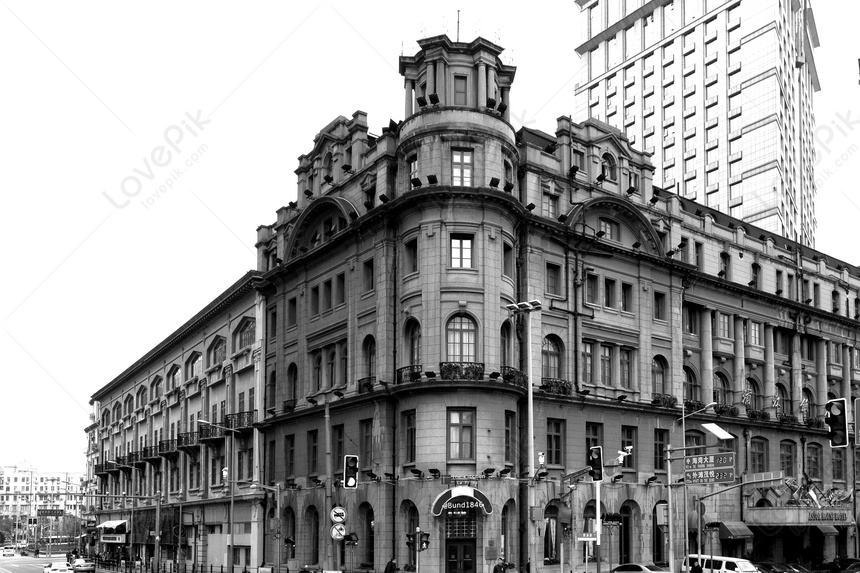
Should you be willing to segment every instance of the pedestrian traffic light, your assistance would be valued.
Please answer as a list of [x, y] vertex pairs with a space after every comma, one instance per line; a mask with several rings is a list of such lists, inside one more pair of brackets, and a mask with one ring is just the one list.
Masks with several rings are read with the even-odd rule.
[[414, 533], [408, 533], [406, 534], [407, 540], [407, 545], [410, 550], [414, 550], [415, 548], [415, 540], [416, 534]]
[[343, 472], [344, 478], [343, 482], [344, 486], [344, 489], [357, 489], [358, 472], [359, 464], [359, 457], [356, 455], [344, 455], [344, 468]]
[[430, 536], [429, 532], [420, 532], [421, 540], [421, 545], [418, 551], [423, 551], [429, 548]]
[[603, 455], [602, 446], [594, 446], [590, 448], [588, 461], [589, 471], [593, 482], [603, 482]]
[[838, 448], [847, 447], [848, 443], [847, 400], [844, 398], [830, 399], [825, 406], [825, 423], [829, 426], [828, 435], [831, 448]]
[[855, 445], [860, 444], [860, 425], [860, 416], [858, 416], [858, 402], [860, 402], [860, 398], [853, 398], [853, 407], [852, 411], [854, 419], [854, 441]]

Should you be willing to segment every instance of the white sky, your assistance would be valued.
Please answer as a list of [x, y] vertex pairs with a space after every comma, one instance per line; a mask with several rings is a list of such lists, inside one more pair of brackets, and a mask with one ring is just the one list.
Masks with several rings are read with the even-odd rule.
[[[460, 7], [460, 40], [471, 41], [478, 34], [505, 47], [502, 60], [519, 67], [511, 94], [512, 123], [554, 132], [558, 115], [572, 115], [579, 11], [573, 1], [532, 3], [515, 11], [498, 2], [372, 3], [334, 2], [325, 4], [260, 2], [244, 5], [206, 2], [100, 3], [25, 2], [16, 0], [0, 8], [0, 162], [2, 263], [0, 355], [5, 368], [0, 389], [1, 466], [29, 461], [43, 471], [83, 471], [89, 396], [144, 354], [255, 265], [255, 228], [275, 221], [275, 210], [295, 198], [296, 157], [311, 150], [313, 136], [339, 114], [349, 118], [355, 110], [367, 111], [372, 134], [403, 115], [403, 83], [397, 71], [400, 54], [415, 55], [418, 38], [445, 33], [455, 40], [457, 11]], [[860, 263], [846, 232], [860, 214], [855, 174], [860, 166], [860, 90], [857, 60], [860, 50], [846, 51], [860, 8], [818, 3], [816, 16], [823, 46], [815, 52], [823, 89], [815, 99], [820, 137], [828, 149], [820, 154], [819, 167], [830, 169], [818, 193], [819, 249], [849, 262]], [[195, 129], [185, 113], [210, 121]], [[165, 134], [178, 141], [178, 152], [165, 143]], [[134, 188], [130, 175], [144, 184]]]

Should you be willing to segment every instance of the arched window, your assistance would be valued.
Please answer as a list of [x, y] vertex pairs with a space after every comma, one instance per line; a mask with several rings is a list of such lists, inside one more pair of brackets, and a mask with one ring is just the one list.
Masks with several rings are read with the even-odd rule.
[[348, 344], [344, 341], [340, 346], [341, 374], [341, 385], [346, 385], [348, 380]]
[[275, 408], [276, 400], [276, 372], [272, 371], [269, 375], [268, 380], [266, 387], [266, 394], [265, 398], [266, 402], [266, 407], [269, 411]]
[[764, 438], [756, 437], [751, 439], [750, 444], [750, 471], [754, 473], [760, 473], [768, 471], [767, 468], [767, 463], [768, 453], [767, 442]]
[[238, 342], [237, 346], [239, 349], [253, 345], [255, 337], [255, 320], [247, 320], [240, 329], [238, 335]]
[[623, 563], [628, 563], [632, 561], [631, 553], [631, 549], [633, 538], [633, 513], [630, 506], [625, 505], [620, 508], [621, 523], [619, 530], [619, 561]]
[[809, 477], [814, 480], [822, 480], [822, 449], [820, 445], [815, 443], [807, 443], [806, 466], [806, 472]]
[[813, 393], [809, 388], [805, 388], [802, 390], [803, 402], [800, 409], [804, 418], [809, 418], [814, 417], [817, 410], [817, 407]]
[[407, 337], [409, 345], [409, 366], [421, 366], [421, 327], [417, 320], [411, 320], [408, 326], [407, 333]]
[[[296, 520], [294, 511], [292, 507], [287, 507], [285, 511], [284, 520], [285, 545], [286, 555], [281, 556], [286, 559], [294, 559], [296, 554], [295, 550]], [[290, 544], [289, 540], [293, 541]]]
[[469, 316], [463, 315], [458, 315], [453, 317], [448, 321], [447, 328], [447, 357], [449, 361], [460, 362], [476, 362], [476, 346], [477, 328], [475, 323]]
[[124, 402], [124, 415], [129, 416], [133, 413], [134, 409], [134, 401], [132, 397], [128, 395]]
[[[189, 380], [195, 377], [199, 377], [202, 373], [202, 369], [203, 363], [201, 353], [195, 352], [186, 362], [186, 378]], [[169, 389], [172, 390], [177, 386], [171, 385]], [[178, 384], [178, 378], [175, 382]]]
[[722, 372], [716, 372], [714, 375], [713, 388], [713, 400], [722, 405], [729, 405], [732, 403], [730, 386], [727, 378]]
[[542, 349], [542, 378], [552, 378], [557, 379], [561, 378], [561, 352], [559, 343], [550, 337], [546, 337], [543, 342]]
[[791, 406], [786, 387], [781, 383], [777, 383], [775, 388], [778, 401], [776, 413], [779, 414], [791, 413]]
[[150, 389], [150, 393], [152, 401], [159, 398], [162, 396], [163, 389], [162, 388], [162, 380], [160, 377], [156, 377], [152, 383]]
[[365, 362], [367, 370], [366, 373], [368, 377], [375, 377], [376, 367], [376, 345], [374, 337], [366, 337], [364, 346]]
[[306, 521], [309, 527], [307, 542], [308, 552], [307, 550], [307, 562], [316, 564], [320, 562], [320, 523], [319, 514], [314, 506], [307, 508], [306, 517]]
[[651, 375], [652, 381], [652, 393], [659, 394], [665, 394], [665, 380], [667, 365], [665, 358], [658, 355], [652, 359]]
[[142, 387], [138, 390], [137, 397], [137, 408], [141, 408], [145, 406], [148, 401], [147, 396], [147, 387]]
[[[652, 527], [651, 549], [654, 563], [663, 562], [667, 561], [666, 550], [666, 540], [663, 528], [659, 527]], [[655, 504], [652, 510], [652, 523], [658, 523], [658, 517], [657, 512], [663, 510], [663, 507], [659, 504]]]
[[113, 422], [117, 422], [121, 421], [122, 417], [122, 407], [120, 403], [116, 403], [113, 408]]
[[[419, 525], [419, 514], [417, 509], [413, 504], [409, 509], [407, 518], [406, 531], [412, 531], [414, 532]], [[409, 565], [415, 566], [417, 553], [415, 547], [407, 548], [408, 554], [407, 560]]]
[[226, 352], [227, 348], [225, 339], [219, 336], [212, 346], [210, 352], [210, 366], [216, 366], [222, 364], [226, 359]]
[[701, 400], [701, 385], [693, 372], [689, 367], [684, 367], [685, 380], [684, 385], [684, 392], [685, 400], [693, 400], [697, 401]]
[[333, 348], [328, 354], [327, 359], [327, 371], [328, 376], [327, 383], [329, 387], [335, 386], [336, 382], [336, 353]]
[[298, 393], [298, 375], [297, 366], [295, 363], [291, 363], [288, 367], [287, 372], [287, 382], [286, 395], [287, 399], [296, 400]]
[[615, 159], [609, 152], [602, 155], [601, 172], [606, 179], [612, 181], [617, 181], [617, 164]]
[[704, 433], [697, 430], [693, 430], [687, 429], [685, 439], [685, 446], [689, 448], [696, 448], [688, 450], [690, 453], [686, 455], [704, 455], [705, 453], [704, 447], [705, 441]]
[[358, 511], [359, 515], [359, 522], [361, 530], [358, 534], [359, 538], [362, 542], [358, 547], [359, 551], [363, 548], [364, 557], [359, 561], [371, 563], [375, 563], [374, 549], [375, 545], [374, 540], [374, 512], [372, 507], [367, 503], [362, 503], [359, 507]]
[[796, 443], [790, 440], [782, 440], [780, 443], [780, 465], [779, 469], [784, 472], [784, 477], [797, 476], [796, 465]]
[[503, 368], [510, 366], [512, 366], [511, 361], [511, 351], [510, 347], [511, 341], [511, 329], [510, 322], [506, 322], [501, 326], [500, 338], [500, 366]]
[[322, 388], [322, 353], [317, 353], [313, 359], [314, 368], [313, 373], [314, 387], [314, 391], [320, 391]]
[[750, 401], [749, 408], [757, 410], [762, 409], [764, 405], [759, 386], [755, 379], [750, 378], [746, 378], [747, 388], [747, 392], [750, 397]]
[[547, 560], [558, 560], [558, 544], [561, 537], [558, 534], [558, 507], [554, 505], [549, 505], [545, 507], [544, 522], [544, 563], [547, 564]]

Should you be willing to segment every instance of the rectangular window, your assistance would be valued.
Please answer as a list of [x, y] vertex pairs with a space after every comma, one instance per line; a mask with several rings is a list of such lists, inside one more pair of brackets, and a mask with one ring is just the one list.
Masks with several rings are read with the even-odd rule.
[[783, 276], [783, 272], [780, 270], [776, 270], [776, 274], [775, 278], [776, 284], [776, 294], [779, 295], [783, 293], [784, 291]]
[[295, 435], [285, 435], [284, 442], [285, 468], [285, 476], [295, 476]]
[[296, 326], [297, 322], [297, 299], [294, 297], [288, 300], [287, 313], [287, 326], [292, 327]]
[[559, 195], [556, 193], [553, 181], [548, 179], [541, 179], [542, 197], [542, 212], [545, 217], [555, 219], [558, 215], [558, 201]]
[[344, 440], [345, 432], [344, 425], [341, 424], [332, 426], [332, 445], [335, 468], [335, 473], [339, 473], [340, 466], [340, 462], [343, 460], [344, 452]]
[[310, 298], [311, 316], [319, 314], [320, 310], [320, 302], [319, 289], [318, 285], [311, 288]]
[[703, 243], [697, 241], [694, 248], [695, 252], [695, 266], [702, 271], [704, 262], [703, 255]]
[[307, 432], [307, 448], [308, 472], [310, 475], [314, 475], [318, 473], [318, 430], [313, 430]]
[[586, 278], [586, 302], [590, 304], [598, 304], [598, 290], [598, 279], [597, 275], [592, 274], [588, 274]]
[[586, 458], [587, 459], [590, 452], [590, 447], [599, 446], [602, 444], [602, 424], [591, 422], [586, 422], [585, 448]]
[[455, 75], [454, 78], [454, 105], [463, 106], [467, 105], [467, 76]]
[[452, 150], [452, 185], [456, 187], [463, 186], [472, 186], [472, 150]]
[[603, 233], [602, 238], [619, 241], [620, 239], [620, 225], [616, 222], [602, 217], [599, 221], [599, 229], [598, 233]]
[[621, 441], [622, 451], [631, 452], [630, 455], [624, 456], [622, 462], [622, 467], [631, 469], [635, 467], [636, 443], [637, 428], [634, 426], [622, 426], [622, 439]]
[[760, 322], [750, 321], [748, 323], [748, 341], [750, 345], [761, 346], [761, 330], [762, 326]]
[[667, 320], [666, 311], [666, 294], [661, 292], [655, 291], [654, 294], [654, 319], [663, 321]]
[[505, 463], [511, 463], [514, 461], [516, 454], [516, 436], [517, 430], [516, 423], [515, 412], [511, 411], [505, 411]]
[[683, 331], [688, 334], [694, 335], [698, 335], [698, 314], [697, 310], [685, 305], [682, 309], [682, 313]]
[[448, 412], [448, 458], [454, 460], [470, 460], [474, 459], [474, 410], [458, 409], [450, 409]]
[[345, 273], [341, 273], [336, 276], [335, 291], [335, 305], [340, 305], [345, 303]]
[[606, 386], [612, 386], [612, 347], [601, 345], [600, 349], [601, 351], [601, 383]]
[[272, 309], [269, 313], [269, 319], [268, 332], [270, 340], [275, 340], [277, 337], [277, 313], [276, 309]]
[[329, 278], [329, 280], [324, 281], [323, 285], [322, 298], [322, 310], [325, 311], [331, 310], [332, 306], [333, 297], [332, 296], [332, 282]]
[[373, 450], [372, 446], [373, 442], [373, 419], [365, 419], [359, 421], [359, 449], [360, 463], [362, 467], [371, 467]]
[[472, 259], [473, 235], [457, 234], [451, 234], [451, 267], [456, 268], [472, 268]]
[[590, 384], [594, 384], [593, 373], [593, 343], [587, 342], [583, 342], [583, 381]]
[[719, 315], [719, 332], [718, 336], [724, 338], [728, 338], [731, 336], [730, 327], [730, 320], [731, 318], [728, 314], [720, 312]]
[[547, 442], [546, 463], [549, 465], [564, 465], [563, 457], [564, 447], [564, 430], [565, 424], [563, 420], [555, 419], [547, 419]]
[[845, 456], [844, 454], [845, 450], [841, 449], [831, 448], [832, 468], [832, 479], [835, 481], [845, 481], [846, 477], [845, 473]]
[[560, 284], [561, 266], [551, 263], [546, 263], [546, 282], [545, 289], [547, 293], [556, 295], [560, 294]]
[[405, 442], [404, 463], [410, 464], [416, 461], [417, 442], [416, 425], [416, 414], [414, 410], [403, 412], [403, 425], [405, 433]]
[[666, 464], [665, 449], [668, 442], [668, 429], [654, 429], [654, 457], [653, 462], [655, 470], [666, 470]]
[[620, 383], [623, 388], [630, 389], [632, 380], [632, 352], [628, 349], [622, 349], [619, 351], [620, 367]]
[[757, 473], [766, 472], [766, 443], [762, 440], [752, 440], [750, 443], [750, 463], [751, 471]]
[[502, 275], [508, 277], [513, 278], [514, 274], [514, 266], [513, 247], [507, 243], [504, 243], [503, 248], [503, 260]]
[[616, 295], [615, 290], [616, 286], [616, 282], [614, 279], [606, 278], [604, 280], [604, 307], [611, 308], [615, 308], [616, 304]]
[[794, 444], [790, 442], [782, 442], [780, 445], [780, 470], [783, 471], [785, 477], [794, 476], [796, 475], [795, 466], [795, 451]]
[[621, 310], [627, 312], [633, 312], [633, 285], [626, 283], [622, 283], [621, 292]]
[[375, 287], [374, 259], [369, 259], [363, 263], [363, 269], [364, 293], [371, 292], [375, 289]]
[[405, 271], [408, 273], [413, 273], [418, 272], [418, 238], [408, 240], [405, 244], [404, 252], [405, 262]]

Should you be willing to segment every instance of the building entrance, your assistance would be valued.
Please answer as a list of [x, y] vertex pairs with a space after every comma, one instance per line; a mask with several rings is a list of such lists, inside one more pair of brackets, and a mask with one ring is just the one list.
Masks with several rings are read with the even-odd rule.
[[474, 573], [474, 564], [476, 544], [474, 539], [457, 539], [446, 541], [446, 573]]

